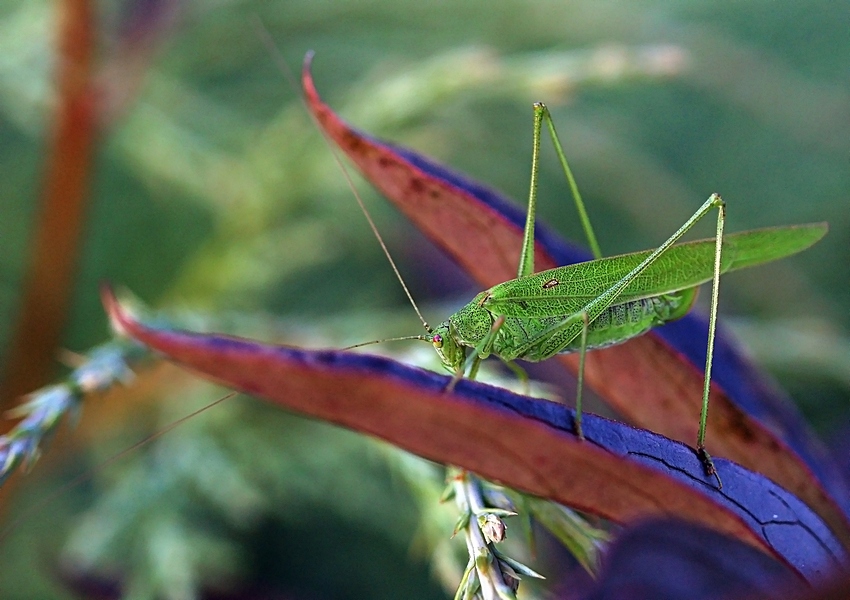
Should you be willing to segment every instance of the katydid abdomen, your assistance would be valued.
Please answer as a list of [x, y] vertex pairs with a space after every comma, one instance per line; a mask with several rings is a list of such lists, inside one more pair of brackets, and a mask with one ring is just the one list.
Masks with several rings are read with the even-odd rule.
[[[690, 310], [697, 295], [697, 288], [691, 288], [677, 292], [636, 300], [614, 305], [606, 309], [588, 327], [586, 348], [590, 350], [612, 346], [643, 334], [655, 327], [682, 317]], [[532, 361], [546, 359], [557, 353], [568, 353], [580, 350], [580, 338], [567, 343], [562, 349], [557, 349], [557, 343], [542, 345], [539, 357], [533, 353], [518, 358]], [[563, 318], [545, 319], [547, 328], [556, 325]]]
[[[586, 344], [588, 350], [601, 348], [621, 343], [647, 332], [652, 328], [684, 316], [692, 306], [696, 293], [696, 287], [684, 290], [615, 304], [605, 309], [596, 319], [589, 323]], [[519, 359], [534, 362], [545, 360], [557, 354], [576, 352], [581, 349], [581, 321], [577, 318], [575, 328], [563, 330], [547, 336], [547, 332], [575, 313], [542, 317], [506, 317], [487, 352], [508, 361]], [[448, 320], [450, 336], [456, 344], [473, 349], [479, 346], [490, 332], [498, 316], [481, 305], [481, 301], [489, 292], [483, 292]]]
[[[482, 292], [433, 331], [432, 340], [445, 366], [456, 373], [463, 368], [468, 349], [479, 349], [484, 356], [494, 354], [505, 360], [541, 361], [560, 353], [581, 350], [582, 312], [588, 312], [586, 350], [614, 345], [637, 336], [656, 326], [683, 316], [691, 308], [698, 286], [712, 280], [716, 239], [705, 239], [674, 245], [648, 266], [601, 309], [593, 309], [595, 299], [605, 296], [624, 275], [645, 261], [653, 251], [636, 252], [547, 270], [499, 284]], [[824, 223], [759, 229], [724, 236], [720, 273], [767, 263], [798, 252], [818, 241], [827, 232]], [[504, 320], [487, 345], [483, 343], [500, 317]]]

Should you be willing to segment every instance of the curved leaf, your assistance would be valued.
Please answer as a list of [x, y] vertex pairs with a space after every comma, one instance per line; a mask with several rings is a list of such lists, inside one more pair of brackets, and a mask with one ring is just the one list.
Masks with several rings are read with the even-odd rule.
[[694, 524], [671, 519], [653, 519], [638, 524], [623, 531], [606, 552], [598, 579], [587, 593], [580, 595], [581, 600], [612, 600], [626, 598], [651, 598], [655, 600], [713, 600], [740, 598], [781, 600], [801, 587], [784, 566], [741, 542]]
[[219, 335], [206, 335], [146, 325], [132, 316], [107, 289], [102, 296], [114, 328], [172, 360], [237, 390], [274, 401], [280, 406], [381, 438], [411, 452], [436, 461], [458, 465], [504, 484], [623, 523], [647, 516], [677, 516], [727, 533], [778, 557], [809, 581], [820, 580], [843, 562], [842, 547], [821, 520], [798, 499], [765, 478], [724, 459], [716, 461], [724, 476], [724, 489], [716, 489], [692, 449], [661, 436], [589, 414], [583, 424], [587, 440], [579, 441], [573, 433], [573, 411], [560, 404], [529, 398], [477, 382], [462, 380], [451, 393], [445, 391], [450, 378], [383, 358], [340, 351], [310, 351]]
[[[380, 141], [347, 125], [320, 99], [311, 76], [309, 56], [304, 68], [302, 82], [308, 107], [321, 128], [373, 184], [419, 228], [485, 288], [515, 278], [526, 213], [497, 193], [409, 150]], [[721, 331], [716, 342], [706, 446], [713, 455], [727, 457], [763, 474], [799, 496], [824, 519], [849, 548], [850, 543], [850, 487], [787, 398], [760, 373]], [[693, 314], [627, 343], [588, 353], [584, 380], [618, 412], [637, 425], [692, 444], [696, 438], [701, 404], [707, 331], [706, 320]], [[539, 270], [589, 259], [589, 254], [561, 241], [538, 223], [536, 227], [535, 263]], [[576, 372], [578, 363], [577, 355], [562, 355], [557, 357]]]

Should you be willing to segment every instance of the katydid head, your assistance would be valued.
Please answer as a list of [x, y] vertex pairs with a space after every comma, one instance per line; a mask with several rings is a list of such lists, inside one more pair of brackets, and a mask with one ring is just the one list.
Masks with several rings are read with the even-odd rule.
[[465, 351], [464, 347], [458, 344], [451, 331], [451, 325], [450, 321], [444, 321], [431, 332], [426, 338], [430, 340], [444, 366], [452, 372], [456, 372], [463, 367], [465, 357]]

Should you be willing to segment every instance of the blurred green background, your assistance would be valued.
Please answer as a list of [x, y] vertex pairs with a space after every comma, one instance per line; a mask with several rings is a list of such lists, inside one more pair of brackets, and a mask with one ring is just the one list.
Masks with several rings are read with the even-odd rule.
[[[138, 1], [97, 6], [98, 60], [104, 80], [126, 96], [104, 127], [93, 165], [91, 197], [63, 347], [82, 353], [109, 336], [96, 289], [103, 278], [123, 284], [154, 306], [182, 308], [208, 328], [333, 347], [420, 329], [333, 160], [263, 38], [258, 21], [296, 74], [306, 50], [315, 49], [314, 74], [319, 91], [346, 120], [370, 133], [417, 149], [522, 201], [527, 194], [531, 138], [531, 101], [549, 103], [605, 254], [640, 249], [660, 244], [713, 191], [728, 201], [728, 230], [822, 220], [830, 222], [829, 237], [799, 257], [723, 280], [722, 320], [777, 378], [825, 438], [848, 431], [850, 278], [850, 2], [767, 1], [395, 2]], [[219, 588], [238, 598], [447, 598], [428, 557], [451, 529], [451, 510], [428, 509], [440, 472], [356, 435], [238, 400], [228, 401], [27, 515], [0, 543], [0, 589], [4, 598], [69, 598], [60, 581], [70, 580], [92, 593], [120, 580], [139, 598], [191, 598]], [[52, 102], [57, 4], [2, 0], [0, 15], [0, 363], [8, 362], [43, 176]], [[6, 492], [5, 524], [87, 468], [222, 392], [162, 369], [141, 377], [142, 389], [88, 402], [79, 429], [63, 433], [32, 473]], [[475, 290], [363, 183], [359, 187], [430, 322], [440, 320]], [[571, 239], [582, 239], [560, 170], [547, 145], [540, 190], [542, 218]], [[432, 483], [427, 491], [409, 485], [411, 472]], [[131, 54], [118, 52], [132, 37]]]

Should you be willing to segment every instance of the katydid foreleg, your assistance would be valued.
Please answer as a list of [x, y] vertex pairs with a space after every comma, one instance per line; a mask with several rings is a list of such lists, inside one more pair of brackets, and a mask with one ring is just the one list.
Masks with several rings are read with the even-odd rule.
[[[474, 380], [477, 374], [481, 361], [487, 358], [490, 354], [497, 335], [501, 327], [505, 320], [504, 317], [497, 317], [492, 324], [488, 333], [471, 352], [456, 371], [452, 379], [446, 388], [446, 391], [451, 392], [459, 380], [463, 378], [465, 372], [468, 379]], [[514, 367], [521, 370], [519, 366]], [[505, 361], [507, 365], [510, 361]]]
[[591, 225], [581, 196], [556, 132], [551, 114], [545, 104], [537, 102], [533, 105], [534, 115], [532, 157], [529, 197], [523, 237], [523, 243], [518, 267], [517, 278], [525, 277], [534, 273], [534, 236], [536, 213], [536, 200], [539, 175], [539, 161], [542, 124], [545, 119], [557, 155], [571, 191], [577, 211], [594, 258], [601, 258], [601, 252], [595, 234]]

